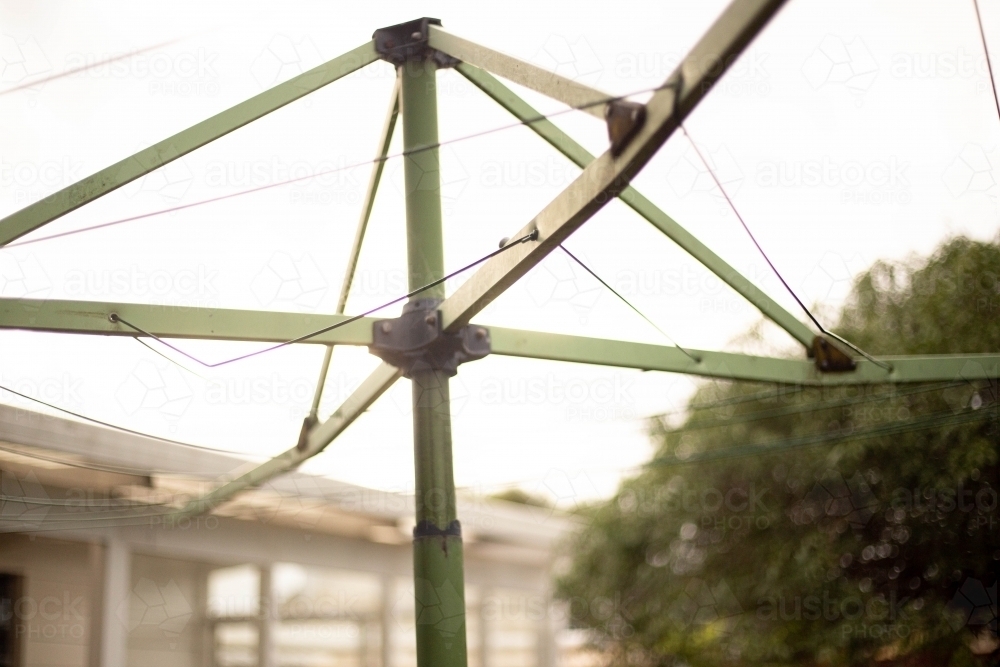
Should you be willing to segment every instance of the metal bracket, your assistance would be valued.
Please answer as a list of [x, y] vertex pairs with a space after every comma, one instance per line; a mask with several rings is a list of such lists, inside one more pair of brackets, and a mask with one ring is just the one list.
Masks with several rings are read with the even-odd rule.
[[457, 519], [452, 521], [446, 528], [439, 528], [431, 521], [424, 519], [417, 523], [412, 532], [414, 540], [421, 538], [434, 537], [462, 537], [461, 524]]
[[377, 321], [373, 325], [373, 342], [369, 349], [371, 353], [402, 370], [405, 377], [412, 378], [414, 373], [425, 370], [440, 370], [451, 376], [455, 376], [459, 364], [483, 358], [491, 352], [491, 342], [489, 332], [486, 328], [476, 325], [467, 325], [455, 333], [442, 332], [440, 311], [436, 308], [442, 301], [438, 299], [417, 299], [405, 304], [401, 317]]
[[440, 19], [425, 17], [422, 18], [378, 29], [373, 34], [376, 52], [385, 60], [397, 66], [402, 65], [408, 61], [434, 60], [439, 68], [456, 66], [460, 61], [429, 46], [429, 25], [441, 25]]
[[607, 123], [612, 155], [618, 156], [633, 137], [637, 134], [644, 124], [646, 116], [645, 106], [639, 103], [623, 100], [615, 100], [607, 103], [605, 110], [605, 118]]
[[319, 423], [318, 417], [315, 413], [311, 413], [304, 418], [296, 446], [297, 451], [304, 452], [308, 445], [308, 439], [310, 434]]
[[814, 358], [817, 370], [824, 372], [843, 372], [854, 371], [857, 366], [856, 361], [832, 341], [823, 336], [816, 336], [813, 340], [810, 356]]

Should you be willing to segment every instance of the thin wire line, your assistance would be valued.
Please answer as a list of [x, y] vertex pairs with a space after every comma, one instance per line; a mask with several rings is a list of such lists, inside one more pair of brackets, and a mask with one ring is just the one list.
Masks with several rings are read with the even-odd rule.
[[[18, 496], [0, 495], [0, 501], [30, 505], [61, 507], [89, 508], [108, 508], [107, 512], [129, 509], [124, 503], [134, 502], [121, 498], [109, 498], [103, 504], [95, 504], [89, 499], [85, 501], [73, 500], [62, 500], [28, 496]], [[149, 506], [165, 505], [169, 503], [152, 503], [138, 503], [137, 506]]]
[[[182, 475], [198, 476], [201, 472], [192, 472], [130, 467], [79, 461], [53, 456], [46, 456], [35, 450], [27, 451], [13, 447], [6, 446], [0, 442], [0, 450], [16, 455], [58, 464], [68, 467], [138, 476], [148, 476], [157, 475], [186, 481], [203, 482], [205, 477], [183, 477]], [[203, 448], [208, 451], [224, 453], [237, 453], [218, 450]], [[44, 413], [31, 413], [40, 416], [49, 416]], [[245, 457], [241, 462], [248, 462]], [[158, 439], [154, 436], [145, 436]], [[185, 446], [196, 447], [192, 445]]]
[[665, 430], [663, 434], [676, 434], [716, 427], [745, 423], [775, 417], [789, 416], [847, 406], [880, 402], [941, 390], [945, 390], [966, 385], [966, 381], [947, 384], [937, 384], [930, 386], [920, 386], [903, 391], [873, 396], [859, 396], [809, 403], [805, 403], [753, 411], [737, 415], [730, 418], [712, 418], [694, 421], [673, 429]]
[[681, 129], [731, 209], [749, 236], [751, 240], [779, 280], [809, 318], [821, 332], [838, 340], [877, 365], [888, 371], [892, 370], [891, 365], [878, 360], [861, 349], [840, 336], [829, 331], [823, 326], [802, 301], [777, 269], [755, 237], [705, 158], [684, 125], [680, 124]]
[[684, 414], [694, 411], [709, 410], [730, 405], [736, 405], [757, 400], [778, 399], [797, 394], [807, 389], [829, 389], [834, 387], [828, 386], [802, 385], [790, 385], [779, 383], [773, 383], [775, 388], [753, 394], [731, 397], [714, 401], [705, 401], [688, 405], [681, 409], [648, 415], [645, 419], [652, 419]]
[[166, 355], [162, 352], [149, 345], [138, 336], [132, 336], [133, 339], [148, 349], [164, 359], [176, 365], [186, 371], [207, 382], [207, 378], [181, 364], [177, 361]]
[[109, 227], [237, 197], [318, 177], [384, 162], [391, 159], [410, 156], [449, 145], [507, 130], [548, 120], [554, 117], [600, 105], [629, 98], [636, 95], [672, 88], [676, 84], [670, 83], [651, 88], [643, 89], [619, 96], [612, 96], [548, 114], [542, 114], [516, 122], [473, 133], [452, 139], [413, 148], [396, 153], [336, 168], [318, 171], [310, 174], [231, 193], [168, 208], [144, 213], [108, 222], [31, 239], [13, 242], [1, 247], [11, 248], [55, 239]]
[[935, 413], [923, 418], [916, 418], [896, 424], [889, 424], [858, 431], [815, 434], [782, 440], [776, 440], [725, 448], [721, 450], [711, 450], [693, 455], [689, 458], [663, 457], [654, 459], [643, 468], [666, 467], [731, 459], [756, 454], [764, 454], [842, 441], [861, 440], [904, 433], [941, 426], [958, 425], [977, 421], [989, 416], [989, 410], [968, 410], [956, 414], [949, 411]]
[[[772, 452], [857, 438], [861, 440], [882, 435], [890, 435], [914, 431], [937, 426], [959, 425], [977, 421], [980, 417], [985, 418], [988, 412], [985, 408], [971, 409], [955, 414], [944, 411], [933, 413], [926, 417], [916, 416], [895, 424], [890, 423], [848, 433], [843, 432], [823, 433], [781, 440], [773, 440], [751, 445], [741, 445], [699, 453], [685, 459], [658, 456], [647, 463], [617, 468], [610, 471], [621, 474], [646, 470], [657, 467], [671, 467], [685, 464], [706, 463], [757, 454], [766, 454]], [[466, 491], [478, 488], [523, 488], [526, 484], [545, 481], [543, 477], [532, 477], [490, 484], [472, 485], [459, 488]], [[593, 471], [608, 472], [607, 467], [581, 468], [581, 472]], [[722, 456], [703, 457], [710, 453], [726, 454]]]
[[978, 25], [984, 52], [988, 69], [988, 74], [990, 81], [996, 108], [998, 117], [1000, 120], [1000, 99], [998, 96], [995, 79], [993, 73], [990, 56], [979, 7], [978, 0], [973, 0]]
[[108, 58], [58, 72], [40, 79], [35, 79], [0, 91], [0, 96], [42, 84], [98, 67], [109, 64], [160, 48], [177, 43], [187, 38], [176, 38], [161, 43]]
[[691, 353], [681, 346], [668, 334], [609, 284], [605, 281], [591, 269], [581, 260], [566, 248], [563, 244], [558, 246], [571, 258], [593, 277], [612, 293], [627, 305], [666, 338], [678, 349], [696, 363], [700, 363], [701, 359]]
[[88, 422], [103, 426], [110, 429], [167, 443], [205, 451], [245, 456], [245, 453], [191, 444], [141, 432], [90, 417], [31, 396], [0, 384], [0, 392], [5, 391], [31, 401]]
[[119, 322], [177, 352], [203, 366], [213, 368], [243, 360], [292, 345], [347, 325], [443, 283], [452, 278], [522, 243], [537, 239], [538, 235], [537, 230], [502, 247], [463, 267], [408, 293], [376, 307], [337, 323], [257, 351], [213, 363], [206, 362], [121, 317], [113, 312], [108, 318], [113, 322]]

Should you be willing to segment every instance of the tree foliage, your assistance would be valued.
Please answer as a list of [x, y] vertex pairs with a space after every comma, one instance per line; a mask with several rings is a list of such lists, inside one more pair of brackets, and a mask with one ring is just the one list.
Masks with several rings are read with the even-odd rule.
[[[997, 659], [996, 572], [1000, 551], [1000, 514], [997, 509], [1000, 409], [997, 384], [960, 377], [946, 383], [820, 389], [713, 382], [704, 384], [691, 401], [685, 423], [673, 428], [665, 418], [655, 419], [650, 429], [658, 450], [641, 474], [623, 483], [614, 498], [590, 512], [590, 521], [573, 545], [573, 565], [558, 585], [576, 627], [590, 628], [595, 644], [611, 663], [645, 665], [725, 665], [986, 664]], [[835, 331], [874, 355], [1000, 352], [1000, 244], [957, 238], [943, 244], [931, 258], [897, 265], [881, 261], [857, 279]]]

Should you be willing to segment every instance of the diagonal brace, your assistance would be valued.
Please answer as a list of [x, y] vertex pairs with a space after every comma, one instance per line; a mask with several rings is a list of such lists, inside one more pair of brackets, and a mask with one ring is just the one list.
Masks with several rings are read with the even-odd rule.
[[[361, 213], [350, 253], [337, 304], [336, 314], [340, 315], [344, 313], [356, 270], [368, 224], [374, 205], [376, 195], [388, 153], [399, 112], [400, 81], [397, 76], [392, 92], [390, 106], [384, 122], [376, 152], [377, 156], [372, 170], [363, 202]], [[312, 405], [303, 425], [303, 437], [307, 430], [315, 424], [324, 386], [333, 355], [333, 345], [328, 345], [322, 362]]]
[[628, 187], [630, 179], [645, 165], [691, 112], [783, 4], [783, 0], [734, 0], [684, 59], [646, 106], [646, 122], [621, 153], [609, 151], [589, 164], [582, 173], [512, 239], [538, 232], [538, 243], [524, 244], [488, 261], [441, 305], [443, 325], [449, 331], [456, 331], [545, 257], [606, 204]]
[[326, 421], [314, 428], [300, 444], [203, 495], [193, 499], [171, 516], [176, 519], [198, 515], [212, 510], [241, 492], [260, 485], [279, 475], [292, 470], [308, 459], [322, 451], [381, 396], [401, 375], [399, 369], [383, 363], [364, 381]]
[[429, 43], [431, 47], [469, 64], [488, 71], [585, 112], [605, 120], [607, 104], [613, 96], [513, 57], [480, 45], [447, 32], [438, 26], [431, 25]]
[[0, 220], [0, 247], [14, 240], [207, 144], [253, 121], [378, 60], [373, 43], [369, 42], [343, 55], [238, 104], [42, 199]]
[[[624, 203], [657, 228], [757, 308], [767, 317], [808, 348], [812, 346], [815, 335], [809, 328], [750, 281], [687, 230], [630, 185], [617, 195]], [[594, 160], [594, 156], [549, 120], [541, 119], [537, 111], [489, 73], [467, 63], [461, 63], [454, 68], [471, 82], [580, 168], [584, 169]]]

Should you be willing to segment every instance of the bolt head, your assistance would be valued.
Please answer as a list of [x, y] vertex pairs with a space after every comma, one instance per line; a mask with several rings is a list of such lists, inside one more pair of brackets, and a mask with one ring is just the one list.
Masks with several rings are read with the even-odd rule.
[[388, 334], [392, 329], [392, 325], [391, 323], [386, 321], [381, 323], [381, 328], [382, 332]]
[[411, 38], [416, 39], [421, 39], [422, 37], [422, 32], [418, 31], [411, 34]]
[[432, 326], [436, 324], [437, 319], [435, 314], [428, 314], [425, 318], [425, 323], [428, 325]]
[[478, 339], [482, 340], [486, 338], [486, 330], [482, 328], [478, 328], [475, 332], [475, 337]]

